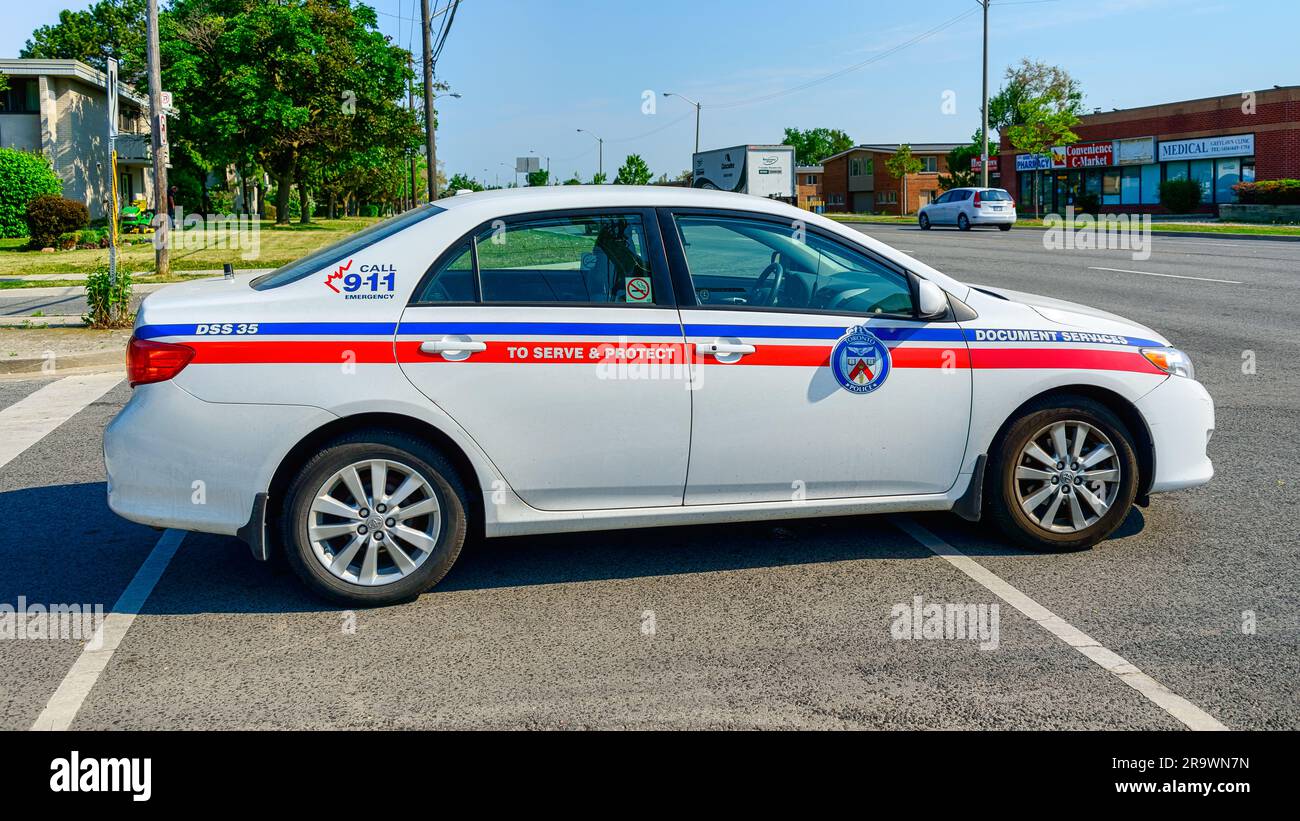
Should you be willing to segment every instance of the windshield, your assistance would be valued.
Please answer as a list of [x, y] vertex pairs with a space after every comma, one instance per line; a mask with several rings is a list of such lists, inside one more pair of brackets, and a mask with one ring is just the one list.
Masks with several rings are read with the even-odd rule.
[[434, 204], [425, 204], [370, 226], [337, 242], [322, 248], [300, 259], [253, 280], [251, 284], [256, 291], [274, 288], [299, 280], [355, 254], [364, 248], [388, 237], [427, 218], [446, 210]]
[[1010, 195], [1005, 190], [999, 189], [987, 189], [982, 194], [982, 199], [993, 201], [1008, 201], [1012, 199]]

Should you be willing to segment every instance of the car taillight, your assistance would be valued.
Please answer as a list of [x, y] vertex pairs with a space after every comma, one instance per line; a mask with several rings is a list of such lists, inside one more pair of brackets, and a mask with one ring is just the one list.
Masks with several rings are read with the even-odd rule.
[[977, 208], [981, 207], [981, 199], [980, 192], [976, 191], [974, 194], [973, 207]]
[[180, 373], [188, 364], [195, 354], [195, 349], [185, 345], [144, 340], [132, 336], [127, 346], [127, 377], [131, 387], [168, 380]]

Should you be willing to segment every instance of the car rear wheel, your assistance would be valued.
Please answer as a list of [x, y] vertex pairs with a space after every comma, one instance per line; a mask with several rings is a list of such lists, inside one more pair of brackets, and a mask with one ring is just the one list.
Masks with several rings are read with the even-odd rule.
[[1015, 542], [1033, 548], [1062, 551], [1088, 548], [1109, 536], [1127, 516], [1136, 494], [1138, 474], [1132, 439], [1125, 425], [1105, 406], [1084, 397], [1060, 398], [1033, 406], [1014, 422], [995, 446], [987, 477], [991, 519]]
[[960, 230], [965, 231], [970, 230], [971, 226], [969, 219], [964, 213], [958, 215], [957, 224]]
[[919, 227], [923, 230], [929, 230], [931, 226], [930, 219], [926, 214], [923, 213], [918, 216]]
[[281, 530], [289, 564], [311, 590], [335, 602], [363, 606], [383, 605], [408, 600], [433, 587], [452, 567], [466, 539], [468, 506], [465, 490], [456, 470], [440, 453], [415, 438], [389, 431], [376, 430], [353, 433], [331, 442], [305, 464], [287, 490]]

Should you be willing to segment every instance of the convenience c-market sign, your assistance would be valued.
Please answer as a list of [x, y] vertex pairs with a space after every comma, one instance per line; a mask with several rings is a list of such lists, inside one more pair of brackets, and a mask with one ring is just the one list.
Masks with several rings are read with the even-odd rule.
[[1158, 148], [1160, 162], [1219, 157], [1249, 156], [1255, 153], [1254, 134], [1245, 134], [1210, 137], [1172, 141], [1160, 141]]

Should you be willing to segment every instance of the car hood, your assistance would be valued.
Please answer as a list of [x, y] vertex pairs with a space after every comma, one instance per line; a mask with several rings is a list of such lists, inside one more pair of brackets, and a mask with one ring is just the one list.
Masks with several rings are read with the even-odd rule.
[[971, 285], [976, 289], [1026, 306], [1044, 318], [1054, 323], [1095, 333], [1107, 333], [1150, 340], [1165, 346], [1171, 344], [1165, 337], [1149, 327], [1109, 312], [1081, 304], [1030, 293], [982, 285]]

